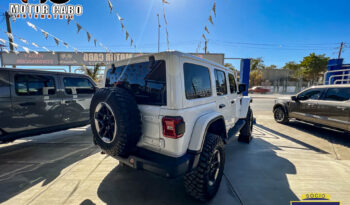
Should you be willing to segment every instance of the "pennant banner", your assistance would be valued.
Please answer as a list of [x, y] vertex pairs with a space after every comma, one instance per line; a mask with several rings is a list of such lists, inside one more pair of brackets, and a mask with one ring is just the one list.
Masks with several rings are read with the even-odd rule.
[[89, 32], [87, 32], [88, 43], [89, 41], [90, 43], [91, 37], [91, 36]]
[[27, 21], [27, 25], [32, 28], [36, 31], [37, 31], [37, 29], [35, 25]]
[[110, 0], [108, 0], [108, 4], [110, 9], [110, 13], [112, 13], [113, 10], [113, 6]]
[[54, 40], [57, 46], [59, 45], [59, 40], [55, 37], [54, 36]]
[[215, 18], [216, 16], [216, 2], [215, 0], [213, 6], [212, 10], [214, 14]]
[[205, 31], [209, 34], [210, 33], [206, 25], [205, 27]]
[[94, 39], [94, 44], [96, 48], [97, 41], [98, 40]]
[[42, 29], [41, 30], [41, 31], [46, 39], [47, 40], [49, 35], [48, 34], [47, 32]]
[[32, 42], [32, 45], [38, 48], [40, 46], [36, 44], [37, 43]]
[[82, 28], [78, 23], [76, 23], [77, 29], [77, 33], [79, 33]]

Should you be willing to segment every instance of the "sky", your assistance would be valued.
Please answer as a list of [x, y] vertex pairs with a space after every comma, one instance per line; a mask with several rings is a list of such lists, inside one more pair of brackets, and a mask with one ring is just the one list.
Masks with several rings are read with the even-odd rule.
[[[350, 1], [346, 0], [243, 0], [216, 0], [216, 19], [213, 15], [214, 26], [209, 23], [208, 18], [211, 13], [214, 0], [166, 0], [170, 3], [164, 6], [166, 15], [170, 46], [170, 50], [177, 50], [183, 52], [196, 52], [199, 42], [201, 42], [201, 52], [203, 52], [204, 41], [201, 34], [205, 33], [208, 40], [208, 52], [213, 53], [224, 53], [227, 58], [253, 58], [262, 57], [266, 66], [273, 64], [280, 68], [287, 62], [292, 61], [299, 62], [310, 53], [323, 54], [331, 58], [337, 58], [340, 41], [346, 43], [342, 55], [346, 62], [350, 62], [350, 6]], [[124, 20], [124, 24], [137, 46], [137, 52], [157, 52], [158, 33], [157, 13], [160, 13], [161, 33], [161, 51], [167, 50], [166, 36], [163, 15], [163, 6], [160, 0], [111, 0], [114, 8]], [[125, 41], [125, 34], [122, 30], [116, 14], [110, 13], [107, 0], [71, 0], [68, 4], [81, 4], [84, 10], [82, 16], [76, 16], [75, 20], [95, 38], [111, 50], [117, 52], [135, 52], [134, 47], [130, 47], [130, 41]], [[27, 26], [26, 20], [50, 33], [82, 51], [104, 51], [100, 46], [95, 47], [93, 41], [88, 42], [86, 33], [81, 31], [77, 34], [77, 28], [74, 22], [68, 25], [66, 20], [42, 19], [18, 19], [11, 25], [14, 34], [39, 45], [57, 51], [74, 51], [70, 48], [66, 49], [63, 45], [57, 46], [52, 38], [46, 40], [42, 34]], [[21, 0], [0, 0], [0, 9], [2, 13], [9, 8], [9, 3], [21, 3]], [[0, 16], [0, 38], [7, 40], [5, 18]], [[228, 60], [224, 62], [235, 64], [236, 69], [240, 65], [238, 60]], [[28, 46], [31, 50], [44, 51], [43, 49]], [[210, 34], [204, 31], [205, 24], [209, 28]], [[15, 39], [16, 44], [24, 45], [20, 40]], [[29, 0], [30, 3], [38, 3], [40, 0]]]

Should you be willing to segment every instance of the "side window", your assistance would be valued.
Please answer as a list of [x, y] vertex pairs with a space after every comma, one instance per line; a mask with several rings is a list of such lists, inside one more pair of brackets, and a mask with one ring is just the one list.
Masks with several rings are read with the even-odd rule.
[[305, 91], [299, 94], [298, 97], [299, 100], [318, 100], [322, 94], [322, 93], [324, 89], [311, 89], [306, 91]]
[[56, 92], [55, 82], [53, 77], [51, 76], [39, 75], [15, 75], [15, 86], [16, 94], [20, 96], [33, 96], [50, 95], [54, 95]]
[[94, 87], [92, 83], [86, 78], [69, 77], [65, 77], [63, 81], [64, 81], [65, 92], [70, 95], [75, 94], [90, 94], [94, 93]]
[[228, 94], [227, 93], [227, 88], [226, 77], [224, 72], [219, 70], [215, 70], [215, 77], [216, 85], [217, 95], [219, 96]]
[[325, 94], [324, 100], [335, 101], [346, 101], [350, 99], [350, 88], [329, 88], [327, 91], [326, 96]]
[[230, 90], [231, 93], [236, 93], [237, 91], [237, 87], [236, 82], [234, 77], [235, 76], [231, 74], [227, 75], [229, 76], [229, 80]]
[[10, 97], [10, 90], [9, 73], [6, 71], [0, 71], [0, 98], [3, 97]]
[[185, 91], [186, 97], [188, 99], [192, 99], [208, 97], [212, 95], [212, 91], [210, 78], [209, 69], [205, 67], [198, 65], [186, 63], [184, 65]]

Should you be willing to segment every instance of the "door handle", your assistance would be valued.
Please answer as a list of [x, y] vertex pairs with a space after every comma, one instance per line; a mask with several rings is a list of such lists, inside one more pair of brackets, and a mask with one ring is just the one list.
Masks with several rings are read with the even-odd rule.
[[37, 104], [33, 102], [28, 102], [26, 103], [20, 103], [19, 105], [24, 107], [25, 106], [33, 106]]
[[233, 100], [232, 99], [231, 104], [234, 104], [235, 102], [235, 100]]
[[335, 107], [338, 109], [345, 110], [347, 108], [345, 107], [339, 106]]
[[220, 104], [219, 107], [221, 109], [225, 107], [227, 105], [223, 104]]

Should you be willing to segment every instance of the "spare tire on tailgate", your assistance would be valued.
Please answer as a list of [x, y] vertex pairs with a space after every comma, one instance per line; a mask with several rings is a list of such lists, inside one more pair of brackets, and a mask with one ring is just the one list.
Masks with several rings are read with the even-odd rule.
[[135, 99], [131, 92], [122, 88], [116, 88], [110, 89], [104, 88], [97, 91], [92, 99], [90, 109], [90, 115], [91, 127], [95, 143], [106, 153], [112, 156], [120, 156], [125, 157], [136, 148], [136, 145], [141, 135], [141, 124], [140, 113]]

